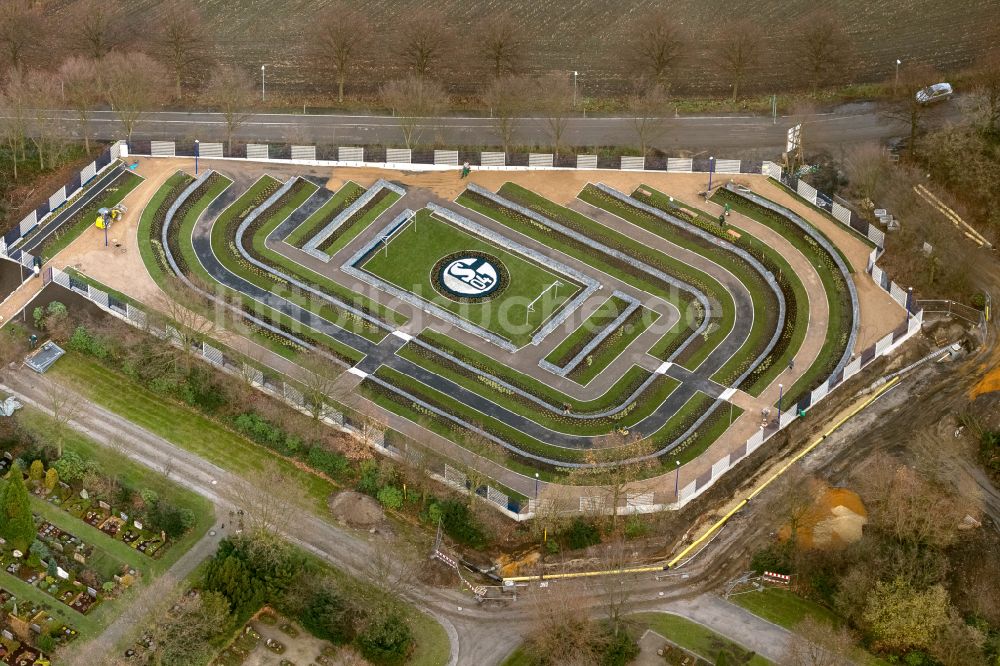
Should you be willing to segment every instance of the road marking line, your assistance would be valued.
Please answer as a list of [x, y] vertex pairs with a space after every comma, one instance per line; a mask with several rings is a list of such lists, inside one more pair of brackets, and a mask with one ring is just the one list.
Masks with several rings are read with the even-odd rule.
[[356, 367], [352, 367], [348, 369], [348, 373], [359, 377], [362, 379], [366, 379], [369, 374], [361, 370]]
[[669, 369], [673, 364], [672, 362], [664, 362], [656, 369], [655, 373], [662, 375], [666, 374]]

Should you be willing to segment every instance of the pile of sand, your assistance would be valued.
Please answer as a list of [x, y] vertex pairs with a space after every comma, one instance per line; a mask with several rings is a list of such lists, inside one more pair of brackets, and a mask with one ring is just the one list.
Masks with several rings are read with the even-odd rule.
[[[861, 539], [863, 527], [867, 522], [867, 512], [859, 496], [849, 489], [829, 487], [819, 494], [813, 507], [802, 520], [797, 531], [797, 542], [804, 548], [839, 548], [857, 541]], [[779, 538], [786, 539], [790, 536], [790, 528], [786, 525], [779, 533]]]
[[369, 527], [374, 526], [382, 522], [384, 518], [384, 513], [378, 502], [373, 498], [358, 492], [350, 491], [344, 491], [334, 495], [329, 499], [328, 504], [331, 512], [338, 521], [356, 527]]

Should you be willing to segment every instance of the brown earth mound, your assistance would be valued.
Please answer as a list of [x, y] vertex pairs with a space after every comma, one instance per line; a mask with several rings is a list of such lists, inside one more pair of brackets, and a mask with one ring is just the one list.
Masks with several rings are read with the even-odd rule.
[[331, 513], [341, 522], [358, 527], [372, 527], [382, 522], [384, 518], [383, 510], [375, 499], [364, 494], [352, 491], [343, 491], [332, 496], [328, 502]]

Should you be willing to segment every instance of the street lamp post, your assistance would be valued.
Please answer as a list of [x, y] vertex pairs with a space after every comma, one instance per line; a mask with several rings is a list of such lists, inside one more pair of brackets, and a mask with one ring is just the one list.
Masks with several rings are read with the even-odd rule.
[[262, 102], [266, 101], [265, 100], [265, 71], [266, 65], [261, 65], [261, 84]]
[[712, 178], [714, 170], [715, 160], [714, 156], [709, 156], [709, 172], [708, 191], [709, 195], [711, 193], [712, 185]]
[[777, 411], [778, 423], [780, 427], [780, 422], [782, 410], [783, 390], [783, 384], [779, 383], [779, 398], [777, 406]]
[[679, 470], [681, 464], [679, 460], [675, 460], [675, 502], [679, 501]]
[[895, 75], [894, 88], [894, 93], [898, 87], [899, 79], [899, 68], [901, 64], [901, 60], [897, 58], [896, 61]]
[[195, 153], [195, 174], [197, 177], [199, 170], [199, 163], [200, 147], [200, 143], [198, 139], [195, 139], [194, 143]]
[[911, 317], [912, 296], [913, 288], [909, 287], [907, 292], [906, 307], [906, 322], [908, 323]]
[[539, 473], [537, 472], [534, 474], [535, 478], [535, 497], [536, 501], [538, 499], [539, 489]]
[[578, 71], [574, 70], [573, 73], [573, 108], [575, 109], [577, 105], [577, 83]]

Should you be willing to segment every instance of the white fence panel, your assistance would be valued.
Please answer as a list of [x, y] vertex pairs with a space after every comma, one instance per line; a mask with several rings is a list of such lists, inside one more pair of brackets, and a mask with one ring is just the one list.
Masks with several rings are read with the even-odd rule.
[[434, 150], [434, 165], [445, 165], [456, 166], [459, 164], [458, 159], [458, 151], [448, 150]]
[[509, 501], [509, 497], [505, 494], [487, 485], [487, 490], [486, 499], [503, 508], [507, 508]]
[[283, 388], [283, 394], [286, 400], [296, 406], [303, 406], [305, 402], [302, 392], [287, 383], [284, 383]]
[[880, 356], [892, 343], [893, 335], [890, 333], [876, 343], [875, 350], [876, 356]]
[[205, 158], [224, 158], [224, 148], [222, 143], [218, 142], [204, 142], [199, 144], [198, 152], [200, 157]]
[[208, 361], [216, 365], [222, 365], [224, 361], [222, 351], [204, 342], [202, 344], [202, 349], [203, 357]]
[[667, 172], [685, 172], [689, 173], [692, 172], [693, 166], [693, 160], [689, 158], [667, 158]]
[[337, 149], [338, 160], [343, 161], [352, 161], [361, 162], [364, 158], [364, 152], [362, 147], [356, 147], [344, 146]]
[[796, 408], [793, 406], [784, 412], [783, 412], [779, 420], [779, 428], [784, 428], [797, 418]]
[[263, 385], [264, 378], [263, 371], [248, 364], [244, 363], [242, 367], [242, 373], [248, 382], [254, 385]]
[[0, 256], [8, 256], [6, 242], [1, 236], [0, 239]]
[[167, 157], [171, 157], [175, 156], [175, 142], [171, 141], [151, 141], [150, 148], [150, 153], [152, 156]]
[[553, 154], [545, 154], [529, 153], [528, 163], [529, 167], [553, 167]]
[[70, 288], [70, 280], [68, 275], [64, 272], [58, 269], [53, 269], [53, 281], [58, 284], [66, 288]]
[[622, 156], [621, 159], [620, 166], [621, 170], [645, 170], [645, 158], [640, 156]]
[[817, 190], [807, 183], [802, 180], [798, 180], [797, 189], [798, 194], [810, 202], [816, 204]]
[[246, 158], [253, 160], [265, 160], [269, 159], [269, 144], [247, 144], [246, 149]]
[[748, 454], [755, 450], [763, 443], [764, 439], [764, 435], [763, 430], [759, 430], [747, 440], [747, 454]]
[[109, 307], [108, 293], [104, 291], [88, 285], [88, 297], [97, 304], [105, 308]]
[[882, 279], [883, 273], [882, 269], [876, 265], [873, 265], [872, 272], [871, 271], [872, 278], [876, 283], [881, 286]]
[[598, 156], [596, 155], [582, 154], [584, 155], [577, 155], [577, 169], [598, 169]]
[[411, 163], [412, 159], [412, 153], [410, 149], [388, 148], [386, 152], [386, 162], [393, 163]]
[[92, 162], [86, 166], [81, 170], [81, 183], [85, 184], [95, 176], [97, 171], [96, 162]]
[[445, 463], [445, 472], [444, 476], [447, 481], [462, 488], [466, 488], [467, 478], [465, 474]]
[[627, 506], [640, 507], [651, 507], [654, 503], [654, 492], [650, 491], [649, 492], [635, 493], [630, 493], [627, 495], [626, 502]]
[[502, 152], [481, 152], [481, 165], [485, 167], [487, 166], [492, 167], [503, 167], [506, 163], [506, 155]]
[[730, 459], [729, 454], [712, 464], [711, 473], [711, 478], [717, 478], [726, 472], [730, 466]]
[[581, 512], [590, 513], [598, 513], [602, 512], [605, 504], [603, 496], [583, 496], [579, 497], [580, 509]]
[[827, 383], [823, 383], [811, 392], [811, 405], [814, 406], [822, 399], [828, 394], [829, 390]]
[[858, 357], [853, 361], [847, 364], [844, 369], [844, 380], [846, 380], [860, 372], [861, 368], [861, 357]]
[[834, 202], [832, 206], [832, 214], [837, 220], [846, 225], [850, 226], [852, 215], [851, 210], [843, 206], [838, 203]]
[[25, 268], [32, 269], [33, 267], [34, 256], [26, 252], [22, 252], [20, 256], [20, 262]]
[[739, 160], [725, 159], [715, 159], [715, 173], [721, 173], [736, 174], [740, 173], [741, 161]]
[[781, 166], [771, 161], [764, 161], [762, 165], [762, 172], [764, 175], [779, 181], [781, 180], [782, 170]]
[[867, 235], [869, 239], [876, 243], [877, 246], [881, 248], [884, 247], [885, 235], [882, 231], [873, 225], [869, 225]]
[[907, 291], [902, 288], [893, 281], [890, 286], [890, 295], [900, 305], [905, 308], [907, 305]]
[[20, 235], [23, 236], [26, 234], [37, 225], [37, 210], [32, 210], [29, 214], [24, 217], [19, 224]]
[[312, 161], [316, 160], [316, 145], [291, 145], [291, 158], [294, 160], [301, 160]]
[[697, 489], [697, 484], [693, 481], [686, 486], [682, 488], [679, 493], [678, 501], [684, 501], [691, 497], [696, 493]]
[[126, 302], [126, 314], [127, 318], [141, 328], [146, 327], [147, 318], [146, 313]]
[[50, 211], [53, 211], [66, 201], [66, 194], [65, 185], [51, 195], [48, 200]]

